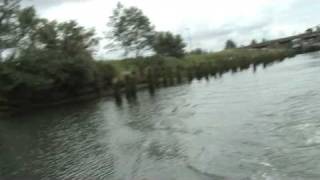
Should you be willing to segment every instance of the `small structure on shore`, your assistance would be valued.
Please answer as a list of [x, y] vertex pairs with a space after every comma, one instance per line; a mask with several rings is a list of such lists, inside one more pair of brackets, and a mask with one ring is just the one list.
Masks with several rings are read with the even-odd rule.
[[306, 52], [320, 50], [320, 29], [317, 25], [316, 28], [311, 28], [309, 29], [304, 33], [296, 35], [278, 39], [276, 39], [268, 41], [264, 41], [260, 43], [252, 44], [248, 46], [242, 47], [245, 48], [259, 49], [272, 48], [286, 48], [293, 49], [299, 52], [301, 51], [301, 53]]

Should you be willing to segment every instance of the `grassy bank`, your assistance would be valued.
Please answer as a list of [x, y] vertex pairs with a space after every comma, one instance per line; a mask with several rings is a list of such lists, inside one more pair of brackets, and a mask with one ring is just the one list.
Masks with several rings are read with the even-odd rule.
[[[125, 8], [119, 4], [108, 24], [110, 31], [107, 36], [111, 48], [119, 48], [130, 54], [136, 54], [137, 56], [147, 49], [159, 56], [139, 58], [117, 61], [96, 61], [92, 53], [98, 48], [100, 38], [96, 35], [94, 29], [88, 29], [71, 20], [66, 22], [51, 21], [37, 16], [37, 12], [33, 7], [21, 8], [18, 0], [3, 2], [1, 8], [6, 15], [2, 22], [6, 22], [0, 37], [3, 42], [0, 51], [0, 110], [10, 108], [19, 109], [54, 104], [61, 104], [71, 102], [75, 100], [92, 98], [101, 95], [113, 95], [119, 100], [124, 93], [128, 98], [135, 97], [137, 90], [147, 86], [152, 93], [156, 88], [170, 86], [195, 79], [208, 78], [212, 76], [218, 77], [229, 71], [235, 72], [262, 64], [266, 65], [292, 55], [290, 51], [283, 49], [256, 50], [244, 49], [232, 49], [216, 53], [204, 53], [200, 50], [189, 54], [185, 52], [186, 45], [181, 37], [168, 32], [157, 32], [140, 10], [134, 7]], [[235, 44], [229, 42], [228, 48], [236, 48]], [[132, 14], [126, 12], [137, 12]]]
[[215, 53], [211, 53], [196, 55], [187, 55], [183, 58], [178, 59], [167, 57], [154, 57], [135, 59], [129, 59], [118, 61], [104, 62], [111, 65], [116, 70], [115, 79], [121, 81], [125, 81], [126, 76], [133, 76], [138, 83], [151, 83], [148, 81], [153, 80], [157, 82], [162, 82], [173, 77], [174, 82], [185, 79], [201, 78], [213, 75], [214, 76], [223, 74], [224, 72], [233, 71], [235, 72], [241, 70], [248, 69], [251, 65], [256, 66], [260, 64], [266, 65], [273, 62], [282, 60], [287, 57], [293, 56], [293, 52], [285, 49], [267, 49], [263, 50], [253, 49], [234, 49], [230, 50], [227, 50]]
[[151, 57], [145, 58], [127, 59], [119, 61], [99, 61], [89, 60], [82, 57], [75, 57], [71, 59], [60, 59], [54, 60], [49, 56], [44, 59], [35, 57], [24, 57], [23, 60], [5, 62], [1, 63], [0, 70], [0, 103], [3, 110], [8, 106], [18, 108], [24, 108], [33, 105], [39, 106], [49, 104], [57, 104], [57, 102], [67, 103], [87, 96], [94, 97], [99, 94], [106, 95], [113, 95], [119, 100], [124, 93], [128, 98], [134, 97], [137, 91], [141, 87], [148, 87], [151, 92], [155, 91], [157, 88], [169, 86], [193, 80], [194, 79], [208, 78], [211, 76], [219, 77], [224, 73], [230, 71], [236, 72], [247, 69], [251, 66], [255, 67], [260, 64], [266, 65], [293, 55], [291, 51], [283, 49], [253, 50], [252, 49], [234, 49], [215, 53], [211, 53], [196, 55], [187, 55], [183, 58], [178, 59], [169, 57]]

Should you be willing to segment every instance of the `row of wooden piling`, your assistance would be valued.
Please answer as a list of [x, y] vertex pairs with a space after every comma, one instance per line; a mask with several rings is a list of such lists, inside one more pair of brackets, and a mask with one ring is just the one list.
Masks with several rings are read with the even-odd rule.
[[[149, 92], [153, 94], [157, 88], [171, 86], [182, 83], [187, 81], [190, 82], [195, 79], [200, 80], [204, 78], [208, 81], [210, 77], [220, 78], [224, 73], [229, 72], [234, 73], [252, 68], [254, 73], [257, 69], [257, 66], [261, 64], [265, 67], [275, 62], [275, 60], [266, 59], [261, 61], [250, 62], [243, 60], [244, 61], [228, 62], [217, 63], [215, 64], [206, 62], [197, 64], [197, 65], [187, 67], [181, 66], [170, 67], [166, 66], [160, 67], [147, 67], [143, 73], [143, 77], [141, 79], [141, 71], [139, 77], [137, 73], [133, 73], [127, 74], [121, 79], [116, 79], [113, 83], [113, 89], [116, 100], [120, 100], [123, 93], [128, 99], [136, 97], [137, 91], [141, 85], [149, 89]], [[281, 61], [284, 59], [281, 59], [276, 61]]]

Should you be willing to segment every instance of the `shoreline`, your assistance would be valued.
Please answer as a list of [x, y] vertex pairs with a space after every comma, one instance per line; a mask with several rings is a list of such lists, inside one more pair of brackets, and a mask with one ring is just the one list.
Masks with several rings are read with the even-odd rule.
[[0, 112], [5, 113], [13, 111], [21, 111], [33, 109], [54, 107], [65, 104], [69, 104], [91, 100], [101, 97], [114, 97], [118, 102], [124, 94], [127, 98], [135, 97], [137, 92], [143, 89], [148, 89], [152, 93], [157, 89], [163, 87], [168, 87], [186, 82], [190, 82], [194, 79], [198, 79], [221, 76], [227, 72], [237, 72], [261, 65], [266, 66], [271, 63], [284, 60], [284, 59], [297, 55], [290, 50], [284, 49], [280, 50], [276, 49], [257, 50], [245, 49], [237, 49], [208, 54], [198, 55], [191, 55], [181, 59], [159, 58], [155, 60], [149, 59], [138, 59], [114, 61], [106, 63], [117, 68], [118, 75], [113, 80], [110, 86], [103, 86], [99, 88], [92, 86], [88, 86], [82, 87], [82, 91], [80, 90], [70, 96], [70, 93], [63, 91], [55, 91], [47, 90], [36, 99], [32, 95], [30, 99], [24, 99], [13, 96], [15, 98], [0, 101]]

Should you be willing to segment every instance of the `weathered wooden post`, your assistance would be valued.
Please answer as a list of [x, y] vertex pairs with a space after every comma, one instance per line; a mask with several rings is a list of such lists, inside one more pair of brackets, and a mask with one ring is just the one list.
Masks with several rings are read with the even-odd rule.
[[202, 74], [201, 70], [202, 72], [201, 67], [202, 66], [198, 65], [195, 67], [195, 72], [196, 78], [197, 80], [201, 80], [202, 76]]
[[255, 62], [253, 65], [253, 72], [254, 74], [257, 70], [257, 64]]
[[160, 68], [156, 67], [152, 67], [152, 69], [154, 77], [154, 83], [155, 87], [160, 87], [161, 85], [160, 78], [161, 80], [161, 72]]
[[210, 64], [208, 63], [207, 62], [204, 66], [204, 75], [206, 80], [209, 81], [210, 69]]
[[161, 72], [162, 82], [164, 87], [167, 87], [168, 85], [168, 79], [166, 71], [167, 70], [163, 67], [162, 66]]
[[168, 78], [168, 82], [169, 86], [175, 85], [174, 84], [174, 79], [172, 70], [169, 66], [168, 68], [167, 73]]
[[187, 71], [187, 75], [189, 84], [191, 81], [192, 83], [193, 77], [193, 72], [192, 68], [188, 68]]
[[238, 67], [234, 66], [236, 67], [232, 67], [231, 70], [232, 75], [233, 74], [237, 72], [238, 71]]
[[115, 99], [117, 103], [117, 104], [121, 104], [122, 103], [121, 92], [121, 82], [117, 79], [115, 79], [112, 84], [114, 85], [112, 85], [113, 87], [113, 94]]
[[136, 96], [137, 89], [136, 86], [136, 80], [134, 75], [136, 74], [134, 72], [133, 75], [125, 75], [125, 91], [127, 98], [135, 98]]
[[152, 68], [148, 68], [147, 75], [147, 80], [149, 92], [152, 94], [154, 94], [155, 90], [155, 77], [154, 72]]
[[182, 83], [182, 77], [181, 72], [182, 74], [181, 70], [182, 72], [182, 67], [178, 66], [176, 68], [176, 75], [177, 83], [180, 84]]

